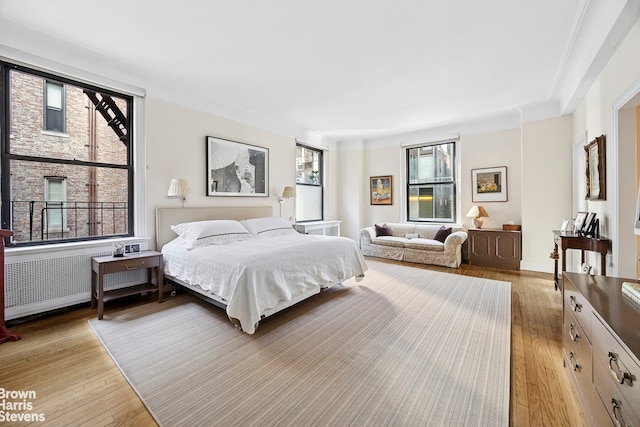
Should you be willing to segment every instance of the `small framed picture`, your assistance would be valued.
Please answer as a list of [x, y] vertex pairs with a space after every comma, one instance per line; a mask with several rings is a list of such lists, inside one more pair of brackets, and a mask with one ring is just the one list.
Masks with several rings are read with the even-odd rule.
[[505, 202], [508, 200], [507, 193], [507, 166], [477, 169], [471, 169], [472, 179], [472, 202]]
[[586, 219], [588, 215], [588, 212], [577, 212], [576, 216], [574, 220], [574, 232], [579, 233], [581, 233], [585, 224]]
[[594, 212], [589, 212], [584, 222], [582, 231], [586, 233], [587, 232], [589, 231], [595, 221], [596, 215]]
[[370, 178], [370, 205], [392, 205], [392, 176], [374, 176]]
[[560, 229], [560, 231], [565, 232], [568, 230], [569, 224], [569, 220], [564, 220]]

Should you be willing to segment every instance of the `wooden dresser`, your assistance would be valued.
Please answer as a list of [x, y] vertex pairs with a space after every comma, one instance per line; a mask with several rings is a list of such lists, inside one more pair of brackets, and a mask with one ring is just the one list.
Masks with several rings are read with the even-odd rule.
[[621, 291], [622, 282], [633, 280], [565, 272], [563, 278], [563, 351], [564, 363], [575, 395], [582, 407], [587, 422], [594, 426], [618, 425], [623, 426], [631, 425], [640, 426], [640, 363], [637, 356], [640, 355], [640, 307], [631, 302]]
[[499, 268], [513, 270], [520, 270], [521, 250], [521, 231], [515, 231], [496, 229], [468, 229], [468, 260], [469, 264], [487, 267]]

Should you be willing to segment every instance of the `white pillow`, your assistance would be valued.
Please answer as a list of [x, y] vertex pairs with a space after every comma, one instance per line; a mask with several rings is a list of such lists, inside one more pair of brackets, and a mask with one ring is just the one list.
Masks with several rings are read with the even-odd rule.
[[252, 234], [257, 237], [268, 237], [293, 234], [297, 234], [297, 231], [293, 229], [290, 223], [279, 217], [264, 217], [262, 218], [256, 218], [241, 221], [241, 224]]
[[178, 224], [170, 227], [173, 231], [185, 240], [187, 249], [192, 249], [195, 247], [211, 245], [212, 244], [221, 245], [253, 238], [252, 234], [237, 221], [233, 220], [209, 220]]

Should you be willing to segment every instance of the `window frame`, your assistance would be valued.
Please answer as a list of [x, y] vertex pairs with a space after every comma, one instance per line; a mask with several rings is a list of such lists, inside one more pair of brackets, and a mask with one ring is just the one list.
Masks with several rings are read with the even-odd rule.
[[[127, 217], [128, 227], [126, 233], [117, 234], [19, 242], [14, 242], [11, 237], [5, 238], [5, 245], [9, 248], [16, 247], [47, 246], [65, 243], [96, 241], [135, 236], [138, 225], [135, 220], [137, 207], [135, 194], [136, 190], [134, 183], [136, 182], [135, 171], [137, 144], [134, 143], [134, 136], [137, 132], [135, 125], [141, 121], [133, 112], [140, 113], [140, 109], [134, 106], [135, 96], [130, 93], [92, 84], [79, 78], [75, 79], [10, 62], [5, 60], [0, 60], [0, 152], [2, 157], [0, 162], [2, 169], [0, 173], [0, 199], [2, 203], [0, 210], [0, 218], [1, 228], [11, 230], [13, 225], [11, 214], [11, 173], [10, 164], [12, 160], [32, 161], [68, 165], [117, 169], [126, 170], [127, 176]], [[126, 164], [103, 163], [79, 160], [72, 160], [15, 154], [11, 153], [10, 137], [11, 127], [11, 71], [15, 71], [30, 74], [51, 82], [63, 84], [63, 104], [66, 91], [65, 85], [70, 85], [123, 99], [127, 101], [126, 115], [128, 123], [127, 133], [123, 142], [128, 146]], [[43, 130], [65, 137], [64, 133]]]
[[[405, 196], [404, 200], [405, 208], [405, 217], [408, 222], [419, 223], [436, 223], [453, 224], [457, 222], [459, 207], [459, 203], [457, 191], [459, 179], [458, 174], [458, 160], [457, 155], [459, 139], [447, 139], [438, 141], [412, 145], [403, 147], [405, 164]], [[438, 146], [452, 144], [451, 173], [451, 178], [444, 180], [435, 179], [429, 182], [422, 182], [414, 184], [410, 182], [411, 171], [410, 152], [412, 149]], [[452, 186], [451, 193], [452, 207], [451, 218], [423, 218], [411, 219], [410, 214], [411, 204], [410, 200], [412, 188], [429, 187], [434, 188], [448, 186]]]
[[[296, 142], [296, 149], [299, 147], [319, 153], [318, 176], [318, 183], [314, 184], [312, 183], [298, 182], [297, 177], [295, 182], [296, 188], [296, 222], [305, 223], [305, 222], [320, 221], [324, 220], [324, 208], [325, 186], [324, 184], [325, 180], [324, 159], [324, 149], [313, 147], [304, 143]], [[301, 203], [301, 196], [303, 192], [298, 189], [301, 187], [316, 187], [320, 189], [320, 218], [315, 218], [299, 220], [297, 217], [298, 215], [298, 209]], [[296, 164], [296, 174], [297, 172], [297, 162]], [[296, 163], [297, 161], [297, 154], [296, 156]]]
[[[47, 132], [66, 133], [66, 85], [57, 81], [54, 81], [50, 79], [45, 79], [43, 83], [43, 130]], [[60, 109], [61, 121], [61, 129], [51, 129], [50, 126], [49, 116], [48, 112], [51, 110], [55, 111], [55, 107], [50, 107], [49, 102], [49, 85], [61, 86], [61, 105]]]
[[[62, 209], [63, 205], [66, 200], [67, 186], [67, 180], [65, 177], [53, 176], [44, 176], [44, 196], [45, 206], [49, 208], [49, 204], [55, 203], [60, 205], [62, 220], [60, 224], [50, 225], [50, 215], [54, 215], [55, 210], [51, 212], [47, 211], [47, 215], [45, 220], [46, 226], [46, 232], [61, 232], [67, 229], [67, 215], [66, 210]], [[52, 182], [60, 182], [62, 189], [62, 200], [50, 200], [51, 186]]]

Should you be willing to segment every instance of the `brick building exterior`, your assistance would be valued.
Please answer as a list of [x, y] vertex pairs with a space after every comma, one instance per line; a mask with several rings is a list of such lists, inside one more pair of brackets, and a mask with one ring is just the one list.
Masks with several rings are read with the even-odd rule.
[[[10, 165], [11, 175], [11, 207], [13, 239], [16, 243], [45, 240], [128, 234], [128, 173], [126, 169], [119, 169], [72, 164], [19, 160], [12, 160]], [[45, 131], [46, 97], [46, 80], [42, 77], [13, 70], [11, 74], [11, 107], [10, 149], [12, 154], [69, 161], [97, 162], [103, 164], [128, 165], [128, 150], [80, 87], [64, 84], [63, 96], [64, 132]], [[122, 112], [126, 115], [127, 100], [114, 98]]]

